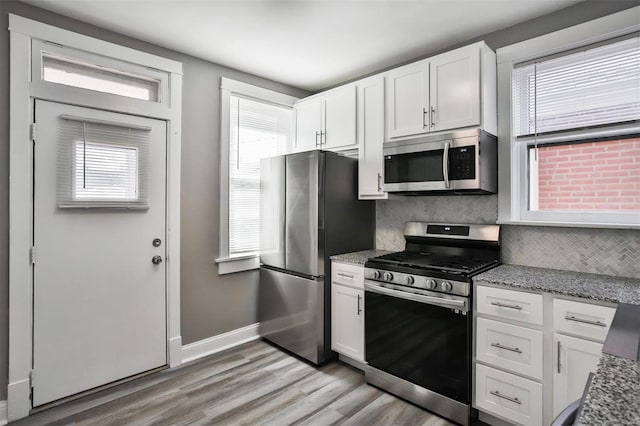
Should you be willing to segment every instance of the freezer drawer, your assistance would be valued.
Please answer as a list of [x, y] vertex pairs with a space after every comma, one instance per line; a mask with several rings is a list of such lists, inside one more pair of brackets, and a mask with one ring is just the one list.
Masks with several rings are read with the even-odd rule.
[[260, 336], [316, 364], [322, 363], [325, 359], [325, 287], [324, 278], [314, 279], [309, 279], [263, 267], [260, 267], [260, 274], [258, 312]]

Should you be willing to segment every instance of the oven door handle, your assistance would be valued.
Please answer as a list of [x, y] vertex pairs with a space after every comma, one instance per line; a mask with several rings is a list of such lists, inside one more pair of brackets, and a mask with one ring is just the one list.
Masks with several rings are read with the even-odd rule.
[[467, 301], [465, 300], [450, 299], [439, 297], [423, 295], [396, 290], [391, 289], [374, 284], [372, 284], [365, 282], [365, 290], [380, 294], [417, 302], [445, 307], [461, 309], [466, 311], [467, 305]]

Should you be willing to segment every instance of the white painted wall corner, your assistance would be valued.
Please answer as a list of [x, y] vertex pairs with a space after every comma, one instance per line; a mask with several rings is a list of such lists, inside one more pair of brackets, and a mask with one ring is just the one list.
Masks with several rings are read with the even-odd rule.
[[250, 325], [205, 339], [182, 346], [182, 361], [183, 363], [195, 360], [245, 343], [256, 340], [260, 337], [258, 331], [259, 323], [255, 323]]

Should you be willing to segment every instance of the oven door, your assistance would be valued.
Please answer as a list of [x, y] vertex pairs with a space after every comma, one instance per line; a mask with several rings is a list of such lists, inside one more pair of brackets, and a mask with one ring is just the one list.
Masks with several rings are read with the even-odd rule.
[[468, 310], [468, 302], [466, 298], [452, 296], [442, 299], [432, 292], [409, 293], [397, 290], [397, 286], [386, 285], [367, 280], [365, 284], [365, 346], [366, 360], [371, 367], [378, 369], [422, 387], [465, 404], [470, 404], [471, 394], [471, 350], [471, 316]]

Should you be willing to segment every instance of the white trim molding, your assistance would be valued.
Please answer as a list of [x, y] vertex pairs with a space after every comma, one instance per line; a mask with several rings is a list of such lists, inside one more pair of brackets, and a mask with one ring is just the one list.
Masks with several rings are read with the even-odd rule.
[[512, 111], [512, 71], [517, 64], [559, 53], [633, 33], [640, 30], [638, 19], [640, 12], [640, 5], [626, 10], [501, 48], [497, 50], [498, 92], [498, 148], [499, 162], [498, 223], [514, 225], [557, 226], [566, 226], [596, 228], [615, 228], [638, 229], [640, 224], [633, 223], [634, 214], [607, 215], [587, 212], [582, 213], [576, 212], [547, 214], [544, 218], [538, 214], [533, 218], [526, 208], [526, 198], [528, 193], [526, 175], [527, 168], [526, 155], [526, 144], [513, 144]]
[[6, 425], [8, 421], [7, 418], [7, 402], [8, 401], [4, 400], [0, 402], [0, 426]]
[[239, 345], [259, 339], [259, 323], [255, 323], [250, 325], [192, 343], [182, 346], [182, 362], [185, 363], [232, 348]]
[[[29, 253], [33, 239], [32, 142], [30, 131], [34, 115], [34, 99], [40, 99], [164, 120], [167, 124], [167, 200], [166, 212], [167, 276], [166, 282], [167, 340], [167, 364], [173, 367], [182, 364], [180, 325], [180, 211], [182, 63], [82, 35], [9, 13], [10, 47], [10, 114], [9, 251], [9, 375], [8, 379], [7, 420], [12, 421], [28, 416], [32, 406], [30, 399], [30, 376], [32, 361], [32, 326], [33, 318], [32, 303], [33, 293], [32, 266]], [[150, 70], [154, 75], [159, 72], [168, 75], [162, 102], [148, 102], [42, 81], [31, 67], [39, 67], [39, 61], [33, 61], [34, 55], [39, 55], [38, 46], [44, 46], [39, 41], [50, 42], [60, 51], [67, 49], [76, 55], [101, 56], [106, 61], [118, 61]]]

